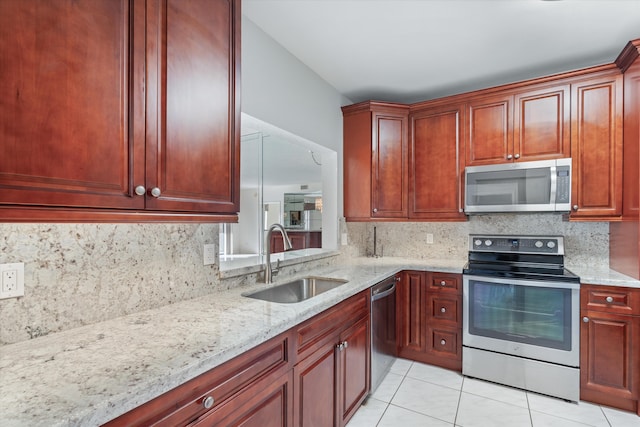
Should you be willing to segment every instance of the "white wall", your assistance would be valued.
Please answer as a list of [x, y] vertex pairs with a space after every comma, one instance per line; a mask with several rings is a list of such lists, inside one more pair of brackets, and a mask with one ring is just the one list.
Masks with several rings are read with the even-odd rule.
[[338, 217], [343, 215], [342, 178], [342, 114], [339, 107], [353, 103], [321, 78], [243, 15], [242, 24], [242, 93], [241, 110], [249, 115], [299, 136], [336, 151], [338, 156], [338, 180], [336, 189], [338, 193]]

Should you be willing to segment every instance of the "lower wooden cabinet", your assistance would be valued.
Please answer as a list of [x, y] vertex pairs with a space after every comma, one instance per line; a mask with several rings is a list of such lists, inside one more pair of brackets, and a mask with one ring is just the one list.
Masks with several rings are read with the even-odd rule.
[[398, 352], [400, 357], [431, 364], [454, 370], [461, 371], [462, 361], [462, 314], [462, 280], [461, 275], [457, 274], [429, 272], [407, 271], [403, 275], [397, 298]]
[[349, 299], [324, 313], [309, 320], [298, 328], [299, 360], [294, 369], [294, 385], [295, 393], [294, 426], [330, 426], [343, 427], [353, 415], [367, 395], [370, 387], [370, 334], [369, 295], [366, 291]]
[[635, 289], [607, 286], [581, 285], [581, 361], [581, 378], [580, 399], [636, 412], [640, 415], [640, 406], [638, 402], [640, 395], [640, 325], [640, 289]]

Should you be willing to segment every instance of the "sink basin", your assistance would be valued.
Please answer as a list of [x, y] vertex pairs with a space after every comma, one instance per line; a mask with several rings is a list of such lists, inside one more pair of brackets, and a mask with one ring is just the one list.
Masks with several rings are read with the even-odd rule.
[[285, 303], [295, 303], [303, 301], [340, 286], [348, 281], [345, 280], [319, 277], [306, 277], [297, 280], [248, 294], [243, 296], [251, 298], [258, 299], [270, 302]]

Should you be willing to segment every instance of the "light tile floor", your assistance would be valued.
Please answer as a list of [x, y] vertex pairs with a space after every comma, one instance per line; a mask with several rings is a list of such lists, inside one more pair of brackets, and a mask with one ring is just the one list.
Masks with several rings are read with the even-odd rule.
[[640, 417], [631, 413], [584, 402], [572, 403], [538, 394], [479, 380], [463, 377], [460, 373], [398, 358], [381, 385], [359, 410], [348, 424], [348, 427], [515, 427], [640, 427]]

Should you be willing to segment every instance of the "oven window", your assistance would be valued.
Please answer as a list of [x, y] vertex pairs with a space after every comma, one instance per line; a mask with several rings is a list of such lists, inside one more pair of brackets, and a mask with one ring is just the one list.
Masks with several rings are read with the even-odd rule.
[[569, 351], [571, 347], [571, 290], [567, 289], [492, 283], [469, 280], [469, 334]]

